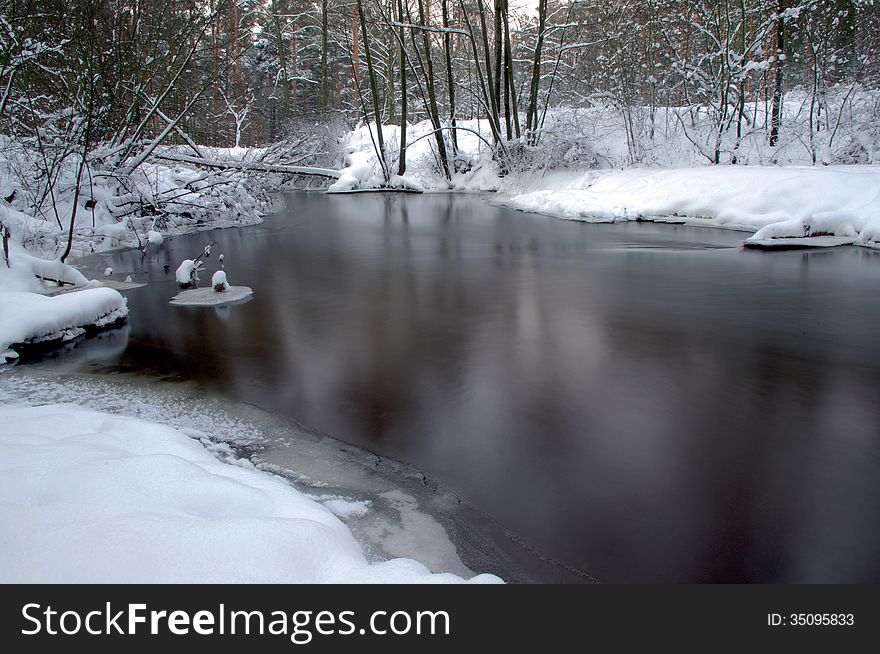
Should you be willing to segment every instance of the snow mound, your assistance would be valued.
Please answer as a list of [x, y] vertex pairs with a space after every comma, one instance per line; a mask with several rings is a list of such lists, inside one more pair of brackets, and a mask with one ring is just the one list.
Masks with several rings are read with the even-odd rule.
[[6, 267], [4, 260], [0, 255], [0, 270], [4, 276], [0, 281], [0, 285], [9, 288], [13, 283], [11, 278], [16, 277], [16, 285], [20, 285], [22, 281], [27, 282], [28, 289], [20, 288], [15, 290], [33, 290], [40, 287], [30, 283], [37, 277], [49, 281], [53, 281], [75, 286], [85, 286], [90, 282], [84, 275], [71, 266], [63, 263], [59, 259], [49, 260], [40, 258], [32, 255], [19, 243], [11, 239], [8, 244], [11, 269]]
[[198, 271], [202, 269], [202, 264], [199, 260], [184, 259], [175, 271], [175, 278], [178, 284], [184, 286], [192, 284], [196, 279]]
[[211, 285], [214, 291], [219, 292], [226, 292], [230, 288], [225, 271], [219, 270], [213, 274], [211, 281]]
[[[465, 580], [453, 574], [432, 574], [425, 566], [411, 559], [396, 559], [370, 565], [350, 531], [332, 512], [293, 488], [285, 480], [260, 471], [222, 463], [198, 442], [175, 429], [137, 419], [115, 416], [68, 405], [38, 407], [4, 407], [0, 424], [0, 445], [4, 452], [0, 467], [0, 583], [459, 583]], [[474, 583], [500, 582], [494, 575], [478, 575], [469, 580]]]
[[84, 333], [87, 327], [104, 327], [126, 317], [128, 313], [126, 300], [115, 290], [108, 288], [90, 288], [51, 297], [34, 293], [15, 291], [0, 291], [0, 307], [4, 308], [0, 314], [0, 361], [17, 358], [18, 354], [12, 350], [11, 346], [57, 340], [71, 340]]
[[172, 298], [170, 303], [174, 305], [199, 306], [216, 306], [230, 304], [240, 302], [249, 298], [253, 295], [253, 291], [250, 287], [242, 286], [227, 286], [227, 290], [219, 293], [212, 288], [202, 288], [190, 289], [183, 291]]

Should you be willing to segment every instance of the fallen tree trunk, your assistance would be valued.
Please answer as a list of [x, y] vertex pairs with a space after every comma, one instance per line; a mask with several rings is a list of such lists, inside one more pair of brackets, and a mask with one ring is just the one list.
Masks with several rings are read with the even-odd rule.
[[161, 153], [152, 155], [155, 159], [203, 166], [212, 168], [247, 171], [318, 176], [336, 179], [341, 178], [341, 172], [337, 170], [312, 167], [294, 166], [279, 164], [270, 164], [258, 162], [245, 162], [212, 160], [186, 155], [172, 155]]

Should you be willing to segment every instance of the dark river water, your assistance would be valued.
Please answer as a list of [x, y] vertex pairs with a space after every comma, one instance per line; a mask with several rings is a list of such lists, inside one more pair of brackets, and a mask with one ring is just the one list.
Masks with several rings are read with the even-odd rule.
[[[287, 209], [260, 226], [177, 237], [142, 261], [138, 252], [113, 253], [105, 261], [151, 285], [127, 292], [131, 313], [129, 348], [110, 364], [198, 381], [205, 389], [291, 417], [304, 426], [418, 467], [540, 552], [605, 582], [880, 581], [880, 253], [853, 248], [805, 252], [754, 252], [741, 249], [742, 233], [658, 224], [586, 225], [492, 207], [482, 197], [461, 195], [299, 194], [287, 198]], [[169, 306], [175, 267], [214, 240], [206, 281], [223, 251], [230, 283], [254, 288], [253, 301], [222, 309]]]

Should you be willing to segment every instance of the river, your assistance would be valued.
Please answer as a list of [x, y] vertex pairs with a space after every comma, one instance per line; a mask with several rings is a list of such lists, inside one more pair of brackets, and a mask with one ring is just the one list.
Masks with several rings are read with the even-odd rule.
[[[288, 195], [285, 209], [259, 226], [175, 237], [147, 257], [134, 250], [103, 254], [93, 273], [106, 265], [149, 285], [127, 292], [131, 314], [127, 345], [89, 357], [77, 366], [84, 373], [136, 372], [195, 384], [206, 393], [246, 403], [425, 472], [425, 483], [447, 488], [541, 555], [604, 582], [727, 582], [880, 581], [880, 253], [856, 248], [770, 253], [743, 250], [741, 233], [703, 228], [639, 223], [591, 225], [514, 212], [472, 195], [313, 194]], [[170, 306], [176, 266], [214, 240], [205, 284], [223, 252], [230, 283], [254, 288], [251, 302], [221, 309]], [[524, 580], [555, 579], [535, 571]]]

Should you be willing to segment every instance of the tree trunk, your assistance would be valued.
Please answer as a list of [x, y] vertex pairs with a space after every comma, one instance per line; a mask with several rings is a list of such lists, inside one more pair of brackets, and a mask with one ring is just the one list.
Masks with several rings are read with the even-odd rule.
[[771, 123], [769, 141], [770, 147], [775, 147], [778, 141], [781, 119], [781, 107], [782, 101], [784, 69], [785, 29], [783, 14], [785, 10], [785, 0], [778, 0], [776, 28], [776, 50], [775, 73], [775, 81], [771, 107]]
[[[399, 34], [398, 52], [399, 60], [400, 84], [401, 111], [400, 116], [400, 147], [398, 171], [398, 176], [404, 176], [406, 169], [407, 118], [408, 111], [407, 84], [407, 76], [404, 47], [405, 39], [404, 27], [399, 27]], [[397, 0], [398, 21], [402, 24], [404, 20], [402, 0]]]
[[[505, 83], [507, 87], [506, 92], [509, 96], [509, 109], [511, 113], [508, 115], [507, 122], [510, 123], [512, 118], [514, 130], [514, 134], [518, 139], [521, 134], [518, 111], [518, 104], [515, 83], [513, 63], [512, 46], [509, 27], [508, 4], [508, 0], [504, 0], [505, 4], [504, 22], [505, 42]], [[505, 103], [507, 112], [508, 103], [506, 94]]]
[[[487, 27], [485, 6], [482, 0], [478, 0], [478, 10], [483, 38], [483, 46], [486, 69], [486, 78], [485, 85], [486, 91], [489, 97], [490, 106], [486, 108], [490, 114], [489, 119], [493, 126], [493, 136], [497, 142], [501, 140], [499, 119], [499, 92], [496, 91], [495, 76], [493, 72], [491, 56], [489, 46], [489, 37]], [[463, 14], [467, 21], [467, 14], [462, 2], [462, 8]], [[471, 30], [472, 38], [473, 38], [473, 30]]]
[[[441, 168], [446, 179], [450, 179], [449, 161], [445, 141], [439, 116], [439, 112], [436, 97], [435, 80], [428, 31], [422, 30], [423, 40], [423, 46], [425, 50], [426, 82], [429, 105], [428, 109], [435, 134]], [[420, 23], [424, 28], [428, 24], [423, 0], [418, 0], [418, 7]]]
[[322, 112], [326, 112], [329, 105], [328, 54], [329, 29], [328, 20], [328, 0], [321, 0], [321, 99], [321, 108]]
[[496, 105], [493, 97], [491, 81], [491, 62], [485, 28], [486, 28], [483, 0], [478, 0], [479, 11], [481, 20], [481, 27], [483, 31], [483, 48], [487, 70], [485, 76], [480, 61], [479, 48], [474, 27], [463, 4], [463, 0], [459, 0], [462, 17], [467, 27], [472, 54], [480, 90], [495, 146], [501, 145], [501, 136], [497, 113], [493, 110]]
[[[448, 31], [444, 35], [444, 45], [449, 104], [449, 116], [452, 129], [451, 135], [453, 166], [458, 153], [458, 147], [456, 125], [455, 90], [455, 85], [453, 76], [452, 57], [452, 36]], [[449, 29], [449, 21], [448, 0], [441, 0], [441, 7], [443, 26], [445, 29]]]
[[534, 145], [536, 142], [535, 132], [538, 125], [538, 94], [540, 83], [540, 70], [547, 11], [547, 0], [539, 0], [539, 16], [538, 31], [533, 61], [526, 126], [529, 143]]
[[359, 15], [370, 87], [372, 99], [378, 146], [378, 154], [386, 182], [389, 177], [386, 159], [382, 126], [381, 104], [379, 96], [378, 87], [370, 46], [369, 35], [367, 30], [365, 17], [362, 0], [356, 0], [358, 15]]
[[278, 52], [279, 61], [278, 61], [281, 74], [282, 92], [282, 101], [279, 113], [282, 125], [285, 123], [290, 105], [290, 83], [287, 66], [287, 55], [283, 40], [283, 31], [281, 11], [279, 4], [279, 0], [271, 0], [271, 6], [273, 14], [273, 24], [275, 35], [276, 45]]
[[502, 13], [506, 10], [505, 6], [506, 0], [495, 0], [494, 21], [494, 76], [492, 80], [492, 85], [495, 97], [497, 101], [496, 110], [500, 113], [500, 108], [502, 68], [502, 42], [503, 26]]

